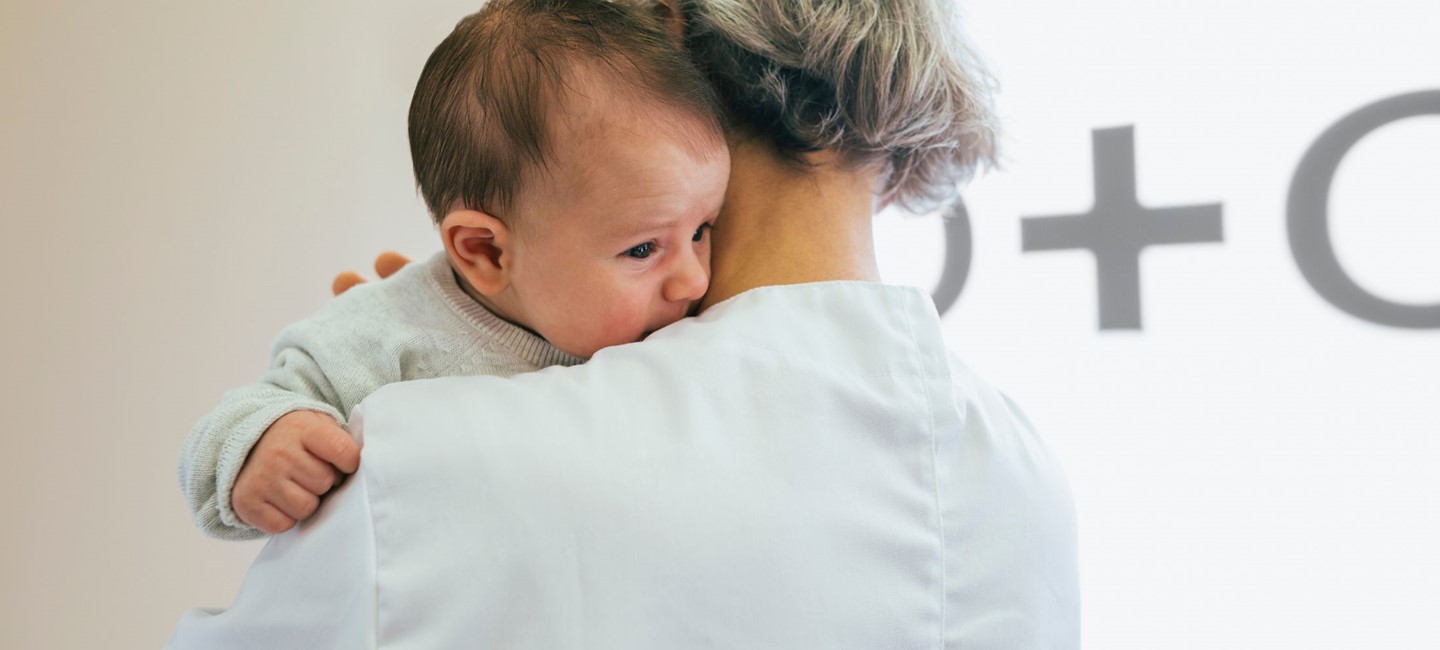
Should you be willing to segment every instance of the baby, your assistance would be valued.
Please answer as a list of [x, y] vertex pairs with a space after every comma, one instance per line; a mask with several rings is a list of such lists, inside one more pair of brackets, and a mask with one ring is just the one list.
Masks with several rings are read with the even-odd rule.
[[709, 231], [720, 209], [730, 169], [718, 101], [708, 83], [650, 11], [601, 0], [495, 0], [462, 21], [432, 53], [421, 74], [410, 108], [409, 135], [417, 185], [439, 229], [445, 251], [384, 281], [352, 289], [311, 317], [286, 329], [273, 345], [271, 367], [260, 382], [229, 392], [189, 435], [180, 456], [179, 481], [198, 524], [212, 538], [245, 539], [286, 530], [316, 511], [321, 497], [359, 464], [359, 446], [345, 430], [345, 415], [365, 397], [387, 383], [445, 376], [508, 375], [581, 362], [604, 347], [634, 342], [684, 317], [709, 288]]

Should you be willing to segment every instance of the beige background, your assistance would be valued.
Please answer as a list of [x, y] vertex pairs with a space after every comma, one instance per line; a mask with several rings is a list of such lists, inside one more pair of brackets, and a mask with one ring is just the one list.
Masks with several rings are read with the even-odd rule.
[[0, 440], [0, 648], [159, 647], [184, 608], [228, 604], [257, 545], [212, 542], [195, 531], [177, 489], [173, 470], [179, 443], [226, 387], [254, 380], [264, 368], [269, 343], [282, 327], [324, 303], [335, 271], [366, 266], [375, 252], [389, 247], [421, 255], [439, 244], [412, 187], [404, 126], [410, 91], [426, 54], [475, 3], [109, 1], [5, 1], [0, 6], [0, 265], [3, 293]]

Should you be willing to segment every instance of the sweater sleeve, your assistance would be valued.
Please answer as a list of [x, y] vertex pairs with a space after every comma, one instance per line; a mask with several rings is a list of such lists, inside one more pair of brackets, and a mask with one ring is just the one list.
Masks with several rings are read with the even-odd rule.
[[353, 383], [372, 383], [373, 374], [360, 367], [338, 368], [336, 373], [329, 373], [318, 359], [339, 358], [350, 364], [365, 365], [347, 354], [335, 354], [337, 339], [348, 328], [325, 326], [314, 317], [288, 328], [273, 345], [269, 370], [259, 382], [227, 392], [217, 407], [199, 421], [187, 437], [179, 456], [178, 477], [182, 492], [199, 528], [207, 535], [216, 539], [241, 540], [263, 537], [265, 533], [242, 522], [231, 508], [231, 495], [237, 476], [249, 453], [263, 433], [281, 416], [297, 410], [311, 410], [328, 415], [344, 426], [346, 393], [368, 393], [362, 386], [337, 387], [330, 374], [336, 374]]

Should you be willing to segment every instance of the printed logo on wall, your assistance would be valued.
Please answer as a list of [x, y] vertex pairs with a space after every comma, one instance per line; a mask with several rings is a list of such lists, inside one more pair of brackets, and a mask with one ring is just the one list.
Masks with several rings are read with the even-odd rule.
[[[1137, 200], [1133, 126], [1096, 130], [1092, 133], [1095, 205], [1086, 214], [1022, 218], [1022, 252], [1089, 249], [1096, 259], [1099, 330], [1142, 330], [1139, 255], [1146, 247], [1223, 241], [1221, 204], [1158, 208], [1145, 208]], [[1415, 329], [1440, 329], [1440, 304], [1408, 304], [1386, 300], [1364, 289], [1341, 267], [1331, 239], [1329, 224], [1329, 193], [1336, 171], [1348, 152], [1365, 136], [1392, 122], [1425, 115], [1440, 115], [1440, 89], [1393, 96], [1358, 109], [1323, 132], [1302, 157], [1290, 184], [1285, 217], [1292, 256], [1305, 279], [1322, 298], [1340, 310], [1362, 320], [1384, 326]], [[968, 214], [962, 201], [957, 201], [945, 219], [946, 251], [941, 279], [931, 294], [941, 315], [952, 308], [963, 290], [971, 263], [972, 243]]]

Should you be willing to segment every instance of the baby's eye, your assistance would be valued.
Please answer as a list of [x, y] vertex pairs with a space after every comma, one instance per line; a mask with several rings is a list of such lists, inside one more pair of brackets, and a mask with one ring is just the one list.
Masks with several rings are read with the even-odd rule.
[[692, 237], [692, 242], [699, 242], [703, 240], [705, 231], [711, 228], [713, 224], [707, 223], [703, 224], [697, 229]]
[[647, 242], [631, 248], [625, 251], [624, 255], [634, 259], [641, 260], [648, 258], [654, 252], [655, 248], [654, 242]]

